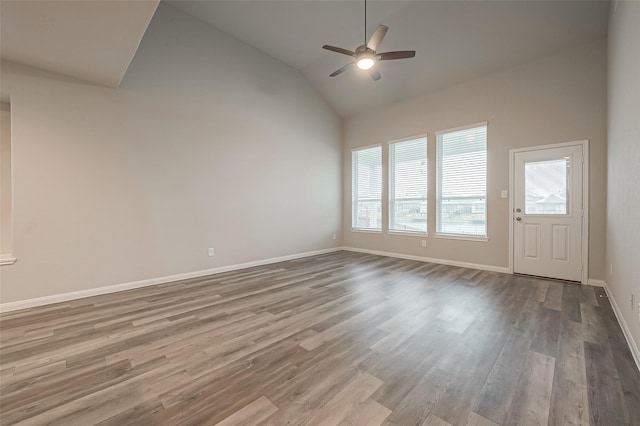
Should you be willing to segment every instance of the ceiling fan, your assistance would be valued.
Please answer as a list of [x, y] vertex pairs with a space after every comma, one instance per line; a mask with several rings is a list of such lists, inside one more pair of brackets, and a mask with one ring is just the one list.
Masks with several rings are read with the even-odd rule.
[[354, 66], [354, 65], [363, 70], [369, 70], [370, 75], [374, 81], [381, 79], [381, 72], [373, 66], [379, 61], [402, 59], [411, 58], [415, 57], [415, 51], [397, 51], [377, 53], [377, 50], [386, 34], [388, 27], [384, 25], [379, 25], [367, 43], [366, 31], [367, 3], [365, 0], [364, 21], [364, 39], [365, 43], [359, 46], [353, 51], [329, 45], [323, 45], [324, 49], [353, 57], [354, 60], [332, 73], [329, 77], [334, 77], [341, 74]]

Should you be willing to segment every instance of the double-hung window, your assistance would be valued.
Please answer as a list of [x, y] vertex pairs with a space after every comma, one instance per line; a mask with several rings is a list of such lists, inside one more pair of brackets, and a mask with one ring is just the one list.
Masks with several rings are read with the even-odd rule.
[[9, 103], [0, 103], [0, 208], [0, 265], [6, 265], [13, 264], [16, 260], [12, 254], [12, 210], [11, 206], [12, 200], [11, 191], [12, 193], [11, 152], [11, 109]]
[[352, 151], [352, 229], [381, 231], [382, 222], [382, 148], [379, 144], [378, 146], [360, 149]]
[[389, 231], [427, 233], [427, 141], [426, 137], [412, 139], [389, 144]]
[[437, 155], [437, 234], [455, 236], [486, 238], [487, 232], [487, 207], [486, 203], [487, 159], [487, 123], [483, 123], [461, 128], [436, 133]]

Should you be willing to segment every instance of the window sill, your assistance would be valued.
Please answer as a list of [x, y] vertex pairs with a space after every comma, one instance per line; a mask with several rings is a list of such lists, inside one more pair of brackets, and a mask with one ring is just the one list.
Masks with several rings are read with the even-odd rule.
[[381, 234], [382, 232], [381, 230], [371, 229], [365, 229], [353, 228], [352, 227], [351, 232], [364, 233], [377, 234]]
[[10, 255], [0, 255], [0, 266], [5, 265], [9, 265], [14, 264], [17, 260], [17, 258], [12, 257], [12, 255], [8, 254]]
[[437, 233], [433, 236], [437, 239], [447, 239], [467, 241], [480, 242], [488, 242], [490, 238], [484, 237], [479, 237], [462, 235], [448, 234], [439, 234]]
[[402, 236], [408, 236], [426, 238], [430, 235], [427, 233], [418, 232], [412, 231], [388, 230], [387, 232], [389, 235]]

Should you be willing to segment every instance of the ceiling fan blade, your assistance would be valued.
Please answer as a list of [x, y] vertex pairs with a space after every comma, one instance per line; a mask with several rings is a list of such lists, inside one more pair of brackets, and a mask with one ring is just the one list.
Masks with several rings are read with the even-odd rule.
[[372, 35], [367, 44], [367, 48], [372, 50], [375, 52], [378, 48], [386, 34], [388, 27], [384, 25], [379, 25], [375, 31]]
[[342, 54], [349, 56], [355, 56], [355, 52], [345, 49], [342, 48], [329, 45], [324, 45], [323, 48], [324, 49]]
[[373, 80], [376, 81], [380, 80], [382, 76], [381, 75], [380, 71], [376, 68], [372, 68], [370, 72], [370, 75]]
[[376, 59], [381, 60], [391, 60], [400, 59], [411, 58], [415, 57], [416, 51], [394, 51], [392, 52], [386, 52], [380, 53], [376, 55]]
[[353, 63], [349, 63], [337, 70], [330, 74], [330, 77], [334, 77], [346, 71], [352, 67], [355, 63], [351, 62]]

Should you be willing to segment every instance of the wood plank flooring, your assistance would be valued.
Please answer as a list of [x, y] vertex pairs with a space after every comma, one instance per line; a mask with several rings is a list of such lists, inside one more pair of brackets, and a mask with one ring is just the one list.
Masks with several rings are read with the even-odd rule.
[[600, 288], [347, 252], [329, 254], [15, 312], [0, 315], [0, 425], [18, 424], [103, 425], [209, 424], [232, 425], [375, 425], [384, 424], [445, 426], [456, 425], [640, 425], [640, 376], [604, 291]]

